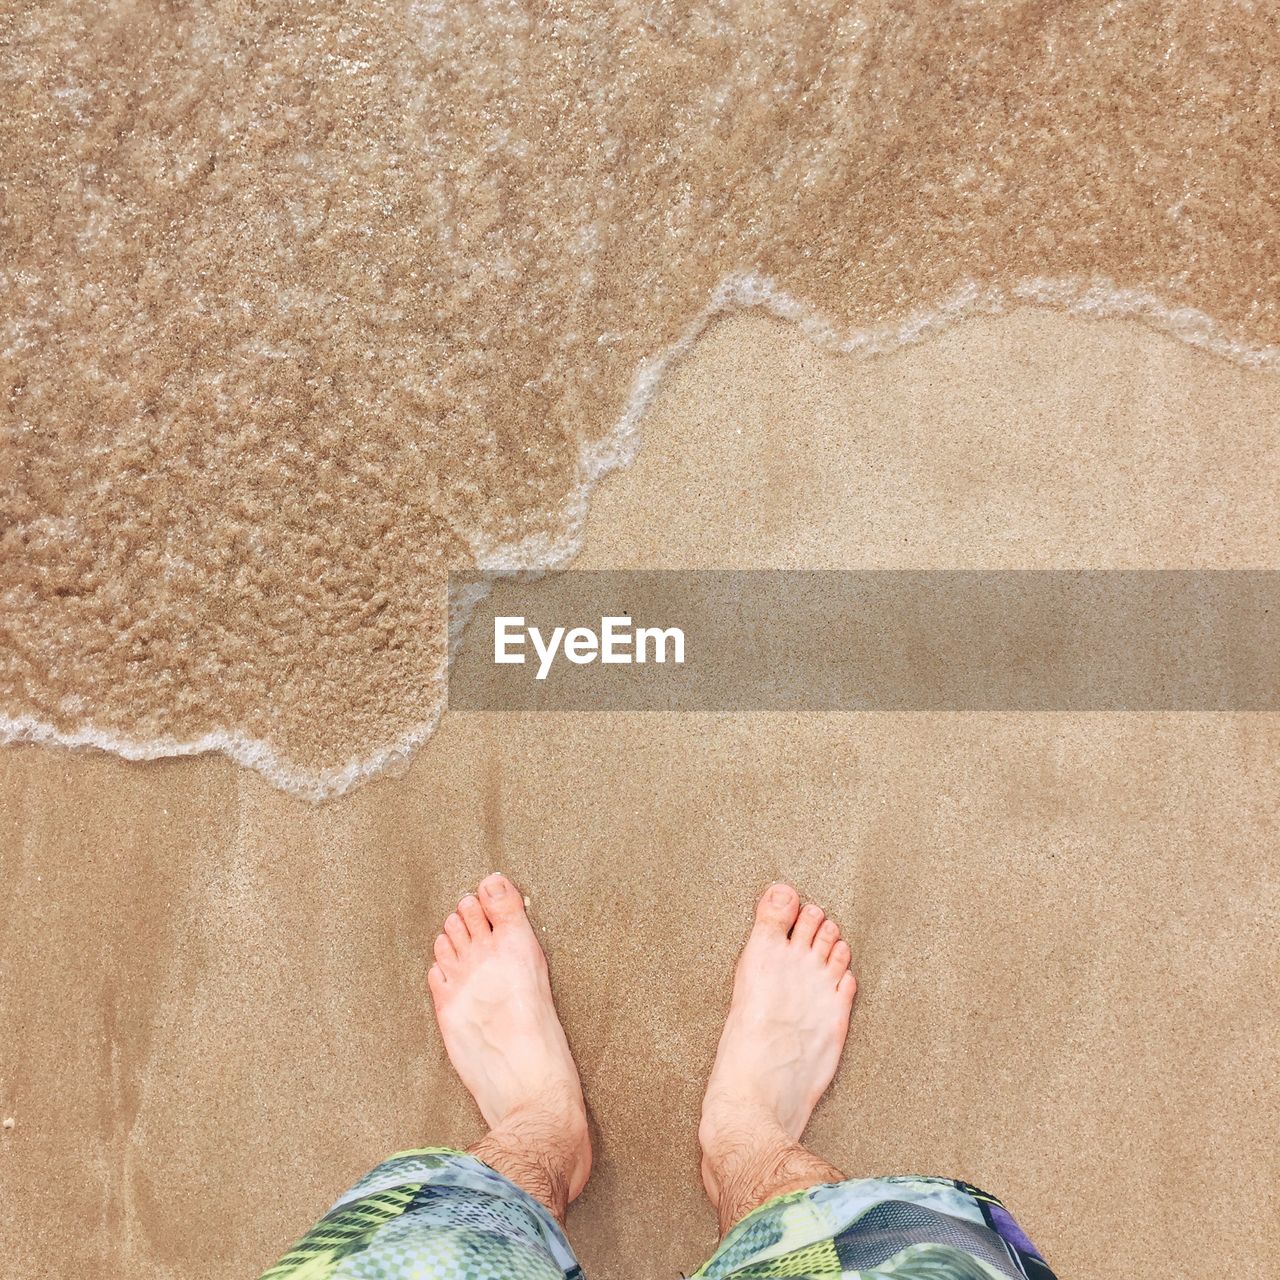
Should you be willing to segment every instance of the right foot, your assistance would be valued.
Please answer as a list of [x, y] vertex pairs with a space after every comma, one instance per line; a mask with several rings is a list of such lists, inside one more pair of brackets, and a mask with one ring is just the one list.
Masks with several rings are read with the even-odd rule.
[[857, 982], [849, 969], [851, 954], [837, 927], [814, 903], [801, 908], [798, 893], [787, 884], [771, 885], [757, 904], [755, 924], [736, 968], [732, 1000], [704, 1101], [699, 1136], [704, 1153], [703, 1171], [713, 1195], [718, 1158], [729, 1148], [768, 1134], [798, 1141], [817, 1102], [833, 1078], [847, 1034]]
[[533, 1157], [562, 1164], [570, 1201], [580, 1193], [587, 1179], [592, 1161], [585, 1109], [578, 1072], [554, 1005], [545, 957], [526, 915], [521, 894], [506, 877], [493, 874], [480, 883], [477, 895], [465, 895], [435, 941], [435, 961], [427, 978], [449, 1060], [475, 1100], [493, 1135], [536, 1145]]

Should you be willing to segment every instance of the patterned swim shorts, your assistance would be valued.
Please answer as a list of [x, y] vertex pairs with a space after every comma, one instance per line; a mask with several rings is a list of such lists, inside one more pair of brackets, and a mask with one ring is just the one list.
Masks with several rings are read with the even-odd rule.
[[[582, 1280], [583, 1273], [561, 1228], [540, 1202], [481, 1161], [452, 1149], [434, 1148], [396, 1154], [366, 1175], [260, 1280]], [[1052, 1271], [998, 1200], [965, 1183], [930, 1176], [850, 1179], [776, 1197], [751, 1213], [729, 1232], [712, 1258], [693, 1274], [697, 1280], [818, 1277], [828, 1280], [1054, 1280]]]

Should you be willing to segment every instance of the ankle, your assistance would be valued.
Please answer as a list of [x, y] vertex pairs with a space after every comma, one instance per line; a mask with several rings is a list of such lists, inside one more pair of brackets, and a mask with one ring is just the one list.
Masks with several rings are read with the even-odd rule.
[[701, 1170], [705, 1188], [718, 1217], [722, 1236], [750, 1213], [777, 1196], [825, 1183], [843, 1180], [844, 1174], [800, 1145], [783, 1128], [767, 1108], [749, 1103], [731, 1109], [715, 1102], [705, 1107], [698, 1132], [702, 1155]]
[[478, 1142], [467, 1151], [492, 1167], [543, 1203], [562, 1226], [568, 1206], [582, 1191], [590, 1173], [592, 1158], [589, 1128], [581, 1098], [571, 1100], [550, 1099], [525, 1103], [510, 1112]]
[[574, 1144], [567, 1137], [554, 1144], [547, 1143], [544, 1137], [537, 1145], [531, 1144], [527, 1133], [521, 1130], [496, 1130], [468, 1148], [468, 1153], [485, 1163], [544, 1205], [560, 1225], [564, 1226], [568, 1205], [581, 1193], [590, 1171], [591, 1159], [589, 1143]]
[[709, 1090], [704, 1100], [698, 1130], [698, 1139], [704, 1161], [717, 1171], [725, 1164], [736, 1160], [762, 1146], [777, 1146], [792, 1141], [782, 1128], [777, 1118], [764, 1103], [749, 1097], [725, 1097], [718, 1091]]
[[571, 1192], [569, 1199], [573, 1199], [581, 1189], [591, 1162], [589, 1127], [584, 1104], [580, 1094], [575, 1098], [534, 1100], [514, 1109], [492, 1133], [515, 1145], [541, 1153], [543, 1161], [566, 1169]]
[[557, 1091], [547, 1090], [512, 1107], [497, 1127], [503, 1129], [532, 1129], [565, 1138], [577, 1138], [585, 1135], [587, 1130], [585, 1104], [580, 1091], [566, 1087]]
[[[698, 1130], [702, 1179], [708, 1196], [717, 1211], [740, 1198], [733, 1190], [745, 1181], [754, 1181], [764, 1152], [778, 1150], [789, 1141], [767, 1109], [745, 1101], [732, 1103], [709, 1097], [704, 1103]], [[722, 1234], [727, 1228], [722, 1220]]]

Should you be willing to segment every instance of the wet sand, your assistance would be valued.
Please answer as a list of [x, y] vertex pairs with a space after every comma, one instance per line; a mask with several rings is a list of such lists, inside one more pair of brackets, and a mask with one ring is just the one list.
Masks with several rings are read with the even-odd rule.
[[887, 350], [960, 316], [1035, 300], [1090, 314], [1136, 316], [1243, 363], [1280, 369], [1279, 28], [1267, 6], [1210, 0], [1193, 8], [1157, 0], [1098, 5], [762, 0], [746, 5], [569, 4], [549, 11], [468, 0], [312, 0], [307, 4], [54, 1], [16, 8], [0, 42], [0, 172], [5, 174], [0, 335], [5, 466], [0, 468], [0, 738], [105, 746], [140, 759], [219, 747], [297, 795], [328, 799], [427, 737], [443, 700], [444, 583], [449, 568], [551, 566], [578, 549], [590, 485], [629, 451], [656, 367], [711, 316], [741, 305], [771, 309], [861, 353]]
[[[447, 1066], [425, 998], [425, 958], [438, 924], [460, 892], [497, 866], [529, 893], [597, 1127], [597, 1171], [569, 1229], [594, 1280], [648, 1280], [693, 1270], [714, 1245], [714, 1220], [699, 1191], [693, 1128], [751, 898], [771, 877], [788, 876], [843, 921], [862, 983], [847, 1059], [810, 1132], [812, 1146], [853, 1174], [920, 1171], [962, 1176], [1005, 1198], [1063, 1277], [1274, 1275], [1277, 1210], [1272, 1142], [1277, 1120], [1276, 832], [1280, 721], [1250, 715], [872, 715], [854, 716], [449, 716], [409, 771], [316, 809], [218, 757], [144, 764], [23, 746], [0, 751], [0, 846], [7, 903], [0, 927], [0, 1112], [0, 1199], [6, 1206], [4, 1275], [245, 1278], [268, 1263], [371, 1163], [397, 1148], [478, 1137], [478, 1119]], [[721, 322], [661, 389], [638, 462], [597, 494], [581, 566], [1279, 567], [1280, 383], [1136, 326], [1026, 311], [967, 323], [927, 344], [863, 362], [822, 353], [788, 326], [751, 316]]]

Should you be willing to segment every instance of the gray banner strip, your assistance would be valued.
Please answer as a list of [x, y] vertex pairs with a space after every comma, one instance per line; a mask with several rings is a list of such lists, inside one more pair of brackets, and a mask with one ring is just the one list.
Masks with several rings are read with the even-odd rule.
[[917, 711], [1280, 710], [1280, 571], [1089, 571], [572, 571], [539, 578], [463, 572], [450, 577], [451, 636], [448, 701], [454, 710]]

